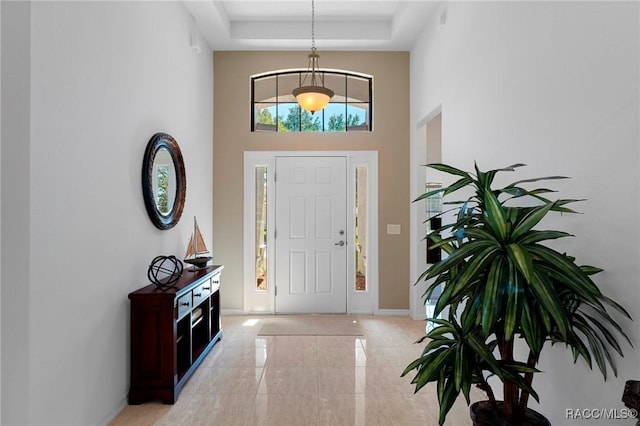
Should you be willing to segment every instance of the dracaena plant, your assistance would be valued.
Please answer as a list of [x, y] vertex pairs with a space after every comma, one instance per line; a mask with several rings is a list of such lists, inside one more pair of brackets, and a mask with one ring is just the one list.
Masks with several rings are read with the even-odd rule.
[[[441, 289], [434, 310], [434, 326], [418, 343], [427, 342], [421, 356], [406, 367], [403, 376], [415, 370], [415, 393], [429, 382], [436, 382], [439, 405], [439, 424], [443, 424], [447, 414], [461, 392], [469, 405], [471, 387], [476, 386], [485, 392], [492, 407], [514, 426], [523, 420], [530, 396], [539, 399], [532, 384], [540, 354], [546, 344], [564, 343], [573, 353], [574, 363], [581, 357], [591, 369], [595, 363], [606, 381], [608, 369], [617, 375], [613, 352], [623, 355], [618, 339], [631, 342], [619, 324], [609, 313], [613, 309], [626, 318], [631, 318], [623, 307], [602, 293], [591, 277], [602, 269], [577, 265], [574, 258], [547, 246], [544, 242], [571, 236], [563, 231], [534, 229], [549, 212], [576, 213], [568, 205], [578, 200], [546, 198], [554, 191], [544, 188], [524, 189], [533, 182], [565, 178], [560, 176], [521, 180], [500, 188], [493, 188], [496, 173], [515, 171], [524, 164], [483, 172], [476, 165], [474, 174], [443, 164], [431, 164], [427, 167], [456, 176], [452, 185], [424, 193], [416, 201], [438, 194], [442, 195], [449, 209], [440, 214], [455, 213], [453, 222], [432, 231], [427, 237], [447, 254], [444, 258], [427, 269], [418, 280], [430, 282], [424, 296], [428, 301], [437, 287]], [[488, 379], [495, 375], [503, 384], [503, 403], [498, 403]], [[528, 346], [528, 358], [519, 360], [513, 357], [517, 340]], [[473, 192], [467, 200], [447, 201], [447, 197], [461, 189]]]

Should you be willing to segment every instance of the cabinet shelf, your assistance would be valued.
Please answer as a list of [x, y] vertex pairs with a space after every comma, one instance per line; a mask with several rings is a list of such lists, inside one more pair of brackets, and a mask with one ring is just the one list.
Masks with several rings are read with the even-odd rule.
[[198, 324], [202, 323], [203, 317], [200, 317], [192, 323], [192, 328], [195, 328]]
[[183, 386], [215, 344], [222, 338], [219, 303], [220, 299], [219, 288], [220, 277], [223, 266], [211, 266], [195, 272], [185, 272], [173, 287], [165, 291], [160, 290], [154, 285], [149, 285], [129, 294], [131, 305], [131, 383], [128, 397], [129, 403], [134, 405], [153, 400], [159, 400], [167, 405], [175, 403]]
[[191, 327], [194, 328], [203, 321], [204, 317], [202, 308], [198, 307], [200, 308], [196, 308], [192, 311], [191, 318]]

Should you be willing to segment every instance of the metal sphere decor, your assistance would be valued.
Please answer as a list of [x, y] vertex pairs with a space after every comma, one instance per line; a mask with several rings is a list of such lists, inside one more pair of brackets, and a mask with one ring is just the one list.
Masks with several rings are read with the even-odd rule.
[[159, 289], [164, 290], [173, 286], [178, 280], [182, 274], [183, 268], [183, 263], [173, 255], [168, 256], [158, 256], [154, 258], [149, 266], [147, 274], [149, 280]]

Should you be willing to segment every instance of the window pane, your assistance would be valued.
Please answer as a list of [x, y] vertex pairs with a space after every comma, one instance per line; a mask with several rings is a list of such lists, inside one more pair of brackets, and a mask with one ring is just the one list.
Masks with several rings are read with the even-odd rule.
[[349, 76], [347, 79], [347, 84], [348, 102], [370, 102], [369, 90], [370, 84], [370, 80], [366, 78], [362, 78], [353, 76]]
[[299, 87], [299, 73], [291, 74], [282, 75], [278, 76], [278, 99], [277, 99], [279, 103], [289, 103], [296, 102], [296, 100], [292, 93], [295, 88]]
[[338, 132], [346, 130], [346, 124], [345, 113], [346, 111], [345, 104], [341, 103], [331, 103], [323, 110], [324, 116], [324, 130], [328, 132]]
[[299, 120], [300, 108], [297, 103], [285, 103], [278, 105], [278, 112], [277, 123], [280, 131], [291, 132], [295, 132], [299, 131], [300, 119]]
[[285, 131], [293, 132], [302, 131], [309, 132], [318, 131], [322, 131], [322, 114], [312, 114], [305, 110], [302, 110], [297, 103], [287, 103], [285, 104], [280, 104], [278, 108], [278, 131]]
[[276, 86], [276, 77], [274, 76], [254, 79], [254, 102], [275, 102]]
[[366, 291], [367, 287], [366, 283], [367, 253], [367, 170], [366, 166], [357, 166], [356, 169], [355, 221], [355, 231], [356, 281], [356, 291]]
[[368, 122], [369, 112], [369, 104], [363, 103], [356, 104], [347, 104], [347, 130], [350, 131], [365, 130], [369, 130]]
[[255, 264], [256, 290], [261, 291], [267, 291], [267, 198], [267, 166], [260, 166], [255, 168], [255, 192], [256, 196], [255, 203], [256, 207], [255, 222], [255, 234], [256, 238], [255, 245]]
[[254, 130], [259, 131], [276, 131], [276, 105], [269, 103], [256, 103], [254, 106], [254, 115], [255, 121], [254, 126]]
[[[328, 73], [324, 73], [324, 77], [325, 87], [326, 87], [334, 91], [334, 96], [331, 100], [331, 102], [340, 102], [344, 103], [346, 98], [345, 94], [346, 82], [346, 75]], [[320, 82], [317, 83], [320, 84]]]

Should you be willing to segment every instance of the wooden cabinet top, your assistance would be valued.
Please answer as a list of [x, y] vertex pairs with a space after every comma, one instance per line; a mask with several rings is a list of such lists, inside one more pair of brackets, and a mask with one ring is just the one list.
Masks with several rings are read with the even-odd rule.
[[181, 276], [174, 286], [164, 290], [160, 289], [154, 284], [150, 284], [133, 292], [129, 293], [128, 298], [132, 299], [143, 296], [144, 297], [154, 296], [165, 297], [170, 297], [174, 298], [184, 293], [196, 285], [222, 271], [224, 267], [223, 265], [213, 265], [193, 272], [186, 268], [183, 271]]

